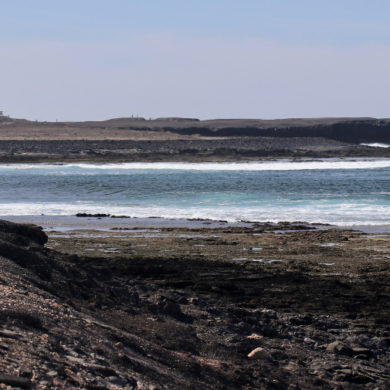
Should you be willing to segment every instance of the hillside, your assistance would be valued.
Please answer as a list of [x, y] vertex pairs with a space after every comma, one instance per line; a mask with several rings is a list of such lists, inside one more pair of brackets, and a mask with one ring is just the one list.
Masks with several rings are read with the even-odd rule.
[[76, 139], [84, 135], [86, 139], [117, 139], [121, 138], [125, 139], [144, 138], [149, 134], [152, 138], [158, 134], [170, 137], [174, 134], [185, 136], [201, 135], [207, 137], [240, 137], [244, 136], [255, 137], [323, 137], [346, 142], [358, 143], [365, 142], [390, 142], [390, 119], [360, 118], [304, 118], [267, 120], [257, 119], [226, 119], [204, 120], [181, 118], [160, 118], [148, 120], [141, 118], [117, 118], [104, 121], [69, 122], [35, 122], [6, 118], [9, 120], [0, 125], [0, 139], [19, 139], [23, 137], [27, 139], [49, 139], [58, 135], [68, 139]]

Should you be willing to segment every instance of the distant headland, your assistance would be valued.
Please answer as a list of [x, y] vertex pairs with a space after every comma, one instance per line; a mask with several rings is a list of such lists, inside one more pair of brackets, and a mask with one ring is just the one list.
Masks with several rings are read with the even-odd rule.
[[[11, 118], [0, 112], [0, 162], [67, 161], [217, 161], [256, 160], [273, 157], [390, 157], [390, 148], [377, 147], [390, 145], [390, 119], [364, 118], [297, 118], [268, 120], [260, 119], [222, 119], [204, 120], [174, 117], [147, 119], [138, 117], [116, 118], [102, 121], [66, 122], [42, 122]], [[377, 144], [371, 146], [361, 144]]]

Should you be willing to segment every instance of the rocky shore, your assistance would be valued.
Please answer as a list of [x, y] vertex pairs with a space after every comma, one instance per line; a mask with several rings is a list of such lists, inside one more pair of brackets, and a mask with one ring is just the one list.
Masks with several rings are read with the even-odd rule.
[[214, 140], [170, 140], [136, 141], [127, 140], [117, 141], [108, 140], [100, 141], [0, 141], [0, 162], [5, 163], [40, 162], [71, 162], [131, 162], [146, 161], [151, 162], [166, 161], [193, 162], [216, 161], [250, 161], [271, 158], [321, 158], [344, 157], [390, 157], [390, 148], [382, 148], [347, 144], [321, 138], [261, 138], [257, 137], [250, 139], [246, 138]]
[[255, 160], [278, 157], [293, 158], [307, 157], [314, 158], [337, 157], [390, 157], [390, 148], [363, 146], [359, 143], [390, 143], [390, 119], [358, 118], [290, 119], [278, 120], [251, 120], [247, 119], [199, 121], [195, 119], [167, 118], [148, 120], [141, 118], [121, 118], [98, 122], [34, 122], [7, 118], [7, 121], [0, 122], [0, 162], [91, 161], [99, 162], [118, 161], [222, 161]]
[[109, 389], [387, 389], [390, 385], [390, 310], [388, 304], [390, 296], [389, 234], [370, 235], [354, 231], [325, 228], [319, 230], [305, 224], [255, 224], [249, 227], [230, 226], [210, 228], [206, 220], [195, 228], [113, 228], [107, 231], [48, 231], [49, 237], [37, 227], [0, 221], [0, 357], [0, 388], [60, 389], [65, 388]]

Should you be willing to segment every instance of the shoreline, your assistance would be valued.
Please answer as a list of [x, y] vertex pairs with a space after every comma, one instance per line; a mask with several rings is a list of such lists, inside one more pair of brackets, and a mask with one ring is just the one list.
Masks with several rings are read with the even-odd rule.
[[0, 165], [34, 165], [38, 166], [43, 165], [50, 165], [57, 166], [70, 165], [74, 164], [103, 166], [108, 165], [135, 165], [145, 163], [150, 165], [161, 164], [172, 164], [172, 166], [182, 163], [183, 164], [194, 164], [198, 165], [211, 164], [228, 164], [226, 165], [241, 164], [255, 165], [258, 163], [282, 162], [287, 163], [320, 162], [342, 162], [365, 161], [390, 161], [390, 153], [389, 156], [345, 156], [323, 157], [299, 156], [289, 156], [285, 157], [281, 156], [261, 156], [256, 159], [218, 160], [210, 160], [188, 161], [184, 159], [182, 160], [161, 160], [151, 161], [145, 160], [113, 161], [75, 160], [46, 160], [35, 162], [10, 162], [8, 163], [0, 161]]
[[210, 229], [235, 227], [240, 228], [254, 228], [260, 226], [276, 227], [280, 226], [284, 229], [289, 226], [296, 230], [300, 227], [317, 230], [324, 230], [331, 229], [360, 231], [364, 233], [371, 234], [390, 233], [390, 224], [385, 225], [381, 224], [362, 224], [358, 223], [349, 225], [342, 224], [337, 226], [331, 224], [300, 221], [281, 221], [277, 222], [263, 221], [241, 221], [231, 222], [224, 220], [216, 220], [196, 218], [197, 219], [185, 218], [141, 217], [103, 216], [98, 217], [91, 214], [87, 214], [83, 217], [79, 217], [72, 215], [0, 215], [0, 219], [7, 220], [17, 223], [27, 223], [42, 226], [45, 231], [60, 230], [58, 231], [77, 230], [96, 230], [107, 231], [112, 230], [145, 228], [156, 229], [161, 228]]
[[384, 158], [390, 158], [390, 148], [374, 147], [336, 141], [331, 139], [298, 137], [285, 138], [275, 137], [235, 137], [231, 138], [211, 139], [196, 138], [192, 139], [142, 140], [74, 140], [70, 139], [60, 140], [0, 140], [0, 163], [36, 163], [77, 162], [109, 163], [116, 162], [223, 162], [246, 161], [258, 161], [276, 158], [345, 158], [349, 157]]
[[382, 150], [367, 151], [363, 153], [358, 151], [356, 152], [341, 153], [327, 152], [321, 153], [301, 152], [287, 153], [284, 151], [276, 151], [264, 153], [239, 153], [235, 152], [229, 153], [203, 154], [183, 153], [177, 154], [144, 154], [138, 155], [117, 153], [119, 154], [91, 153], [93, 155], [75, 155], [69, 154], [63, 155], [49, 154], [45, 155], [22, 153], [18, 155], [0, 155], [0, 164], [20, 164], [24, 163], [39, 164], [83, 163], [109, 164], [110, 163], [136, 163], [140, 162], [156, 163], [167, 162], [208, 163], [258, 162], [279, 159], [306, 160], [307, 159], [327, 159], [358, 158], [385, 159], [390, 158], [390, 148]]
[[[210, 225], [210, 227], [220, 227], [225, 223], [229, 226], [250, 226], [254, 224], [271, 224], [286, 223], [293, 224], [300, 223], [314, 226], [328, 224], [334, 228], [359, 230], [369, 233], [386, 233], [390, 231], [390, 224], [382, 223], [354, 221], [341, 222], [342, 217], [336, 222], [321, 220], [321, 216], [313, 220], [298, 219], [292, 220], [272, 216], [265, 220], [255, 219], [241, 220], [234, 214], [235, 220], [231, 218], [226, 221], [222, 221], [216, 218], [225, 219], [224, 213], [203, 219], [202, 213], [198, 213], [195, 219], [190, 215], [179, 215], [171, 218], [167, 217], [166, 212], [146, 215], [133, 211], [134, 215], [127, 215], [128, 210], [113, 210], [113, 216], [109, 206], [96, 212], [93, 207], [67, 210], [68, 215], [56, 215], [50, 208], [46, 210], [47, 214], [20, 215], [2, 215], [1, 218], [8, 219], [17, 222], [27, 221], [40, 225], [56, 225], [60, 228], [70, 229], [73, 225], [76, 229], [84, 225], [86, 229], [92, 228], [93, 222], [86, 225], [87, 219], [76, 218], [76, 213], [84, 213], [90, 217], [97, 216], [93, 213], [110, 213], [100, 215], [111, 217], [103, 220], [95, 219], [96, 228], [104, 229], [105, 220], [110, 227], [135, 227], [139, 226], [176, 227], [182, 227], [195, 228]], [[110, 168], [109, 173], [116, 172], [120, 173], [129, 170], [157, 169], [192, 170], [196, 171], [209, 170], [244, 171], [259, 170], [272, 171], [330, 169], [359, 169], [378, 168], [387, 167], [390, 162], [389, 158], [364, 158], [357, 158], [305, 159], [269, 159], [258, 162], [243, 162], [237, 161], [225, 163], [191, 163], [187, 162], [169, 163], [153, 163], [149, 166], [141, 163], [123, 163], [123, 165], [107, 164], [102, 163], [101, 168], [106, 169]], [[63, 161], [54, 164], [49, 167], [72, 167], [72, 164]], [[40, 164], [29, 164], [23, 165], [17, 164], [16, 168], [40, 168]], [[100, 165], [82, 163], [79, 168], [94, 168], [99, 169]], [[14, 164], [7, 164], [3, 169], [14, 168]], [[43, 163], [41, 167], [46, 168], [48, 163]], [[41, 212], [45, 213], [44, 207]]]
[[197, 228], [189, 229], [187, 220], [180, 226], [140, 227], [100, 231], [95, 229], [97, 223], [107, 223], [106, 218], [95, 221], [85, 217], [76, 219], [93, 223], [82, 230], [47, 231], [48, 237], [36, 227], [0, 222], [0, 303], [5, 309], [0, 317], [0, 370], [11, 375], [0, 375], [0, 380], [46, 389], [48, 384], [62, 388], [119, 388], [206, 389], [274, 388], [282, 390], [292, 386], [303, 390], [343, 388], [347, 389], [388, 388], [390, 375], [390, 308], [389, 234], [375, 235], [329, 227], [315, 230], [303, 225], [256, 224], [252, 226], [208, 226], [199, 221], [191, 221]]

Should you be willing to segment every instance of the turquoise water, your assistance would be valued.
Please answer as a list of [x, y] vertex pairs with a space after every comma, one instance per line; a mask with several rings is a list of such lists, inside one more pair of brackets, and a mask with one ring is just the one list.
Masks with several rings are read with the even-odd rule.
[[361, 224], [390, 224], [390, 160], [325, 160], [301, 162], [278, 161], [263, 163], [241, 163], [229, 164], [149, 163], [96, 165], [90, 164], [48, 165], [0, 165], [0, 215], [73, 215], [79, 212], [116, 214], [135, 217], [198, 218], [220, 219], [232, 221], [242, 220], [261, 221], [297, 221], [320, 222], [344, 225]]

